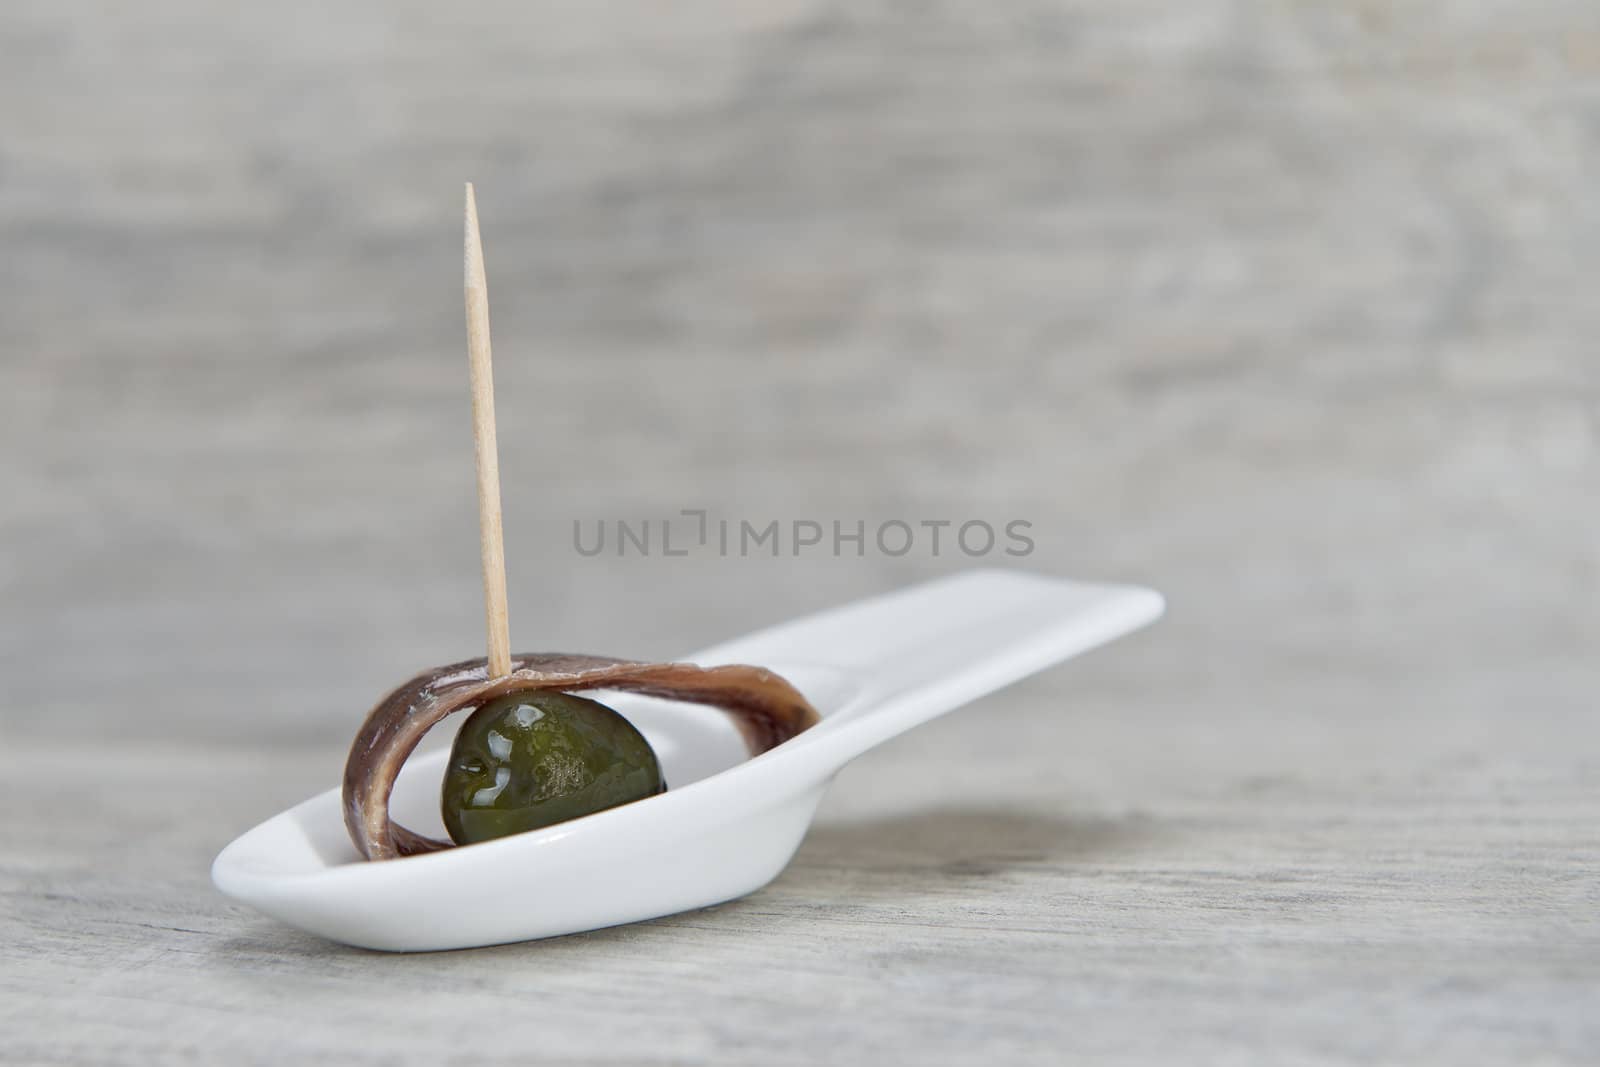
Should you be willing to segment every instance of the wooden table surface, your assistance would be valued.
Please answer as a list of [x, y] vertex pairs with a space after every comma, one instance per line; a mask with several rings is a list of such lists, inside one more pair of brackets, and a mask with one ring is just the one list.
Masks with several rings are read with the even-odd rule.
[[[1600, 201], [1600, 10], [1589, 0], [1321, 5], [1275, 0], [903, 5], [789, 1], [635, 4], [12, 0], [0, 15], [0, 1059], [13, 1063], [292, 1062], [1592, 1062], [1600, 1050]], [[704, 510], [738, 522], [1030, 521], [1032, 571], [1157, 585], [1172, 605], [1157, 629], [999, 694], [875, 751], [842, 773], [792, 867], [768, 889], [713, 910], [542, 943], [440, 955], [386, 956], [329, 945], [227, 902], [208, 883], [214, 853], [250, 825], [335, 781], [349, 737], [373, 697], [421, 667], [477, 653], [481, 628], [459, 287], [459, 183], [477, 181], [494, 312], [514, 644], [669, 657], [760, 625], [981, 562], [956, 552], [583, 557], [571, 525]]]

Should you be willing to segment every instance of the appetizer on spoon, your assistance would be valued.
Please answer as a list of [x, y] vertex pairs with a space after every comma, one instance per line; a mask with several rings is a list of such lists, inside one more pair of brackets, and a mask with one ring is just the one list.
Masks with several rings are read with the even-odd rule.
[[[224, 848], [211, 867], [222, 892], [297, 927], [347, 944], [392, 951], [452, 949], [562, 935], [713, 905], [755, 891], [777, 876], [795, 853], [829, 781], [851, 759], [908, 729], [1155, 620], [1164, 609], [1161, 595], [1143, 588], [1078, 583], [1016, 572], [984, 570], [955, 575], [778, 625], [698, 653], [683, 663], [648, 663], [597, 656], [509, 653], [486, 297], [472, 189], [467, 187], [466, 291], [489, 656], [427, 671], [388, 694], [371, 712], [352, 745], [342, 784], [263, 822]], [[429, 728], [456, 712], [470, 712], [449, 752], [408, 759]], [[396, 824], [391, 801], [413, 827], [439, 822], [433, 836]], [[719, 707], [726, 716], [694, 714], [685, 703]], [[603, 705], [586, 695], [607, 690]]]
[[[785, 679], [761, 668], [737, 665], [704, 668], [682, 663], [652, 664], [600, 656], [551, 653], [510, 655], [509, 633], [486, 276], [473, 186], [467, 183], [465, 217], [465, 299], [488, 651], [486, 658], [428, 670], [393, 691], [372, 710], [352, 745], [344, 776], [344, 815], [351, 839], [365, 859], [382, 860], [474, 843], [540, 828], [661, 793], [667, 788], [656, 755], [642, 735], [612, 708], [574, 693], [603, 688], [713, 705], [733, 715], [754, 755], [783, 743], [819, 721], [815, 709]], [[447, 716], [472, 711], [456, 738], [442, 788], [441, 811], [450, 841], [424, 836], [393, 822], [388, 802], [401, 768], [428, 731]]]

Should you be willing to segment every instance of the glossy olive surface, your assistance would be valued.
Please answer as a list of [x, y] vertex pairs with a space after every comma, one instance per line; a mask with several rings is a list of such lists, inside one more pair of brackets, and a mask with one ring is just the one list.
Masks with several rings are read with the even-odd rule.
[[541, 828], [653, 795], [666, 789], [658, 759], [642, 735], [621, 715], [596, 701], [558, 692], [534, 692], [505, 696], [472, 712], [455, 738], [442, 789], [442, 816], [453, 842], [467, 844]]

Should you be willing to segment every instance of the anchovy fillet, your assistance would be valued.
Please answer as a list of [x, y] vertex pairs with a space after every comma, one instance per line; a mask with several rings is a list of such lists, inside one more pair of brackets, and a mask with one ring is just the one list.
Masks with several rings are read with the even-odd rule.
[[819, 722], [817, 711], [787, 680], [762, 668], [741, 665], [704, 668], [684, 663], [648, 663], [585, 655], [538, 653], [513, 656], [511, 675], [489, 681], [484, 659], [469, 660], [424, 672], [393, 691], [373, 708], [355, 739], [346, 764], [343, 788], [344, 817], [351, 839], [365, 859], [380, 860], [449, 848], [453, 843], [420, 835], [391, 821], [388, 801], [401, 767], [431, 727], [455, 712], [471, 710], [499, 697], [518, 692], [611, 689], [719, 707], [734, 718], [753, 756], [768, 750]]

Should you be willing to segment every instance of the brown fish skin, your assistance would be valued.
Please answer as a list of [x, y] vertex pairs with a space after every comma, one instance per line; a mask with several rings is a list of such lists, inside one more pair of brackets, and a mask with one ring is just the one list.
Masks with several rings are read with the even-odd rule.
[[429, 670], [398, 687], [373, 708], [354, 740], [346, 763], [343, 786], [344, 820], [353, 843], [365, 859], [380, 860], [455, 847], [451, 842], [422, 836], [391, 821], [388, 802], [400, 769], [430, 728], [448, 716], [511, 693], [550, 690], [568, 692], [605, 688], [720, 707], [734, 718], [753, 756], [760, 754], [816, 724], [820, 717], [807, 700], [781, 676], [759, 667], [736, 665], [705, 668], [686, 663], [647, 663], [580, 654], [536, 653], [513, 656], [511, 674], [491, 681], [486, 678], [486, 663], [483, 657]]

